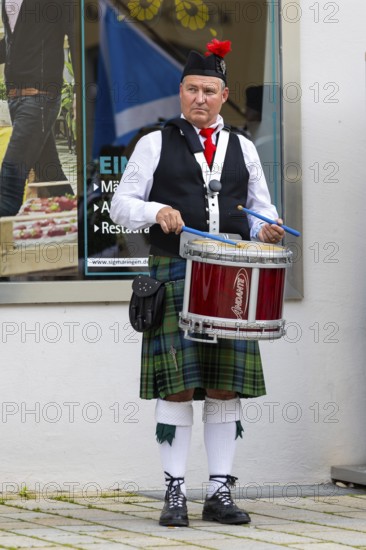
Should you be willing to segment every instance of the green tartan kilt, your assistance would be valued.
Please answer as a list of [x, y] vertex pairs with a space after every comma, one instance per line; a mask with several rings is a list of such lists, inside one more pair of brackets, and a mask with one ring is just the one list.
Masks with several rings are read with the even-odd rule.
[[181, 391], [195, 388], [194, 399], [204, 399], [205, 388], [232, 391], [245, 398], [260, 396], [266, 394], [258, 341], [231, 339], [219, 339], [217, 344], [196, 342], [184, 338], [184, 333], [178, 326], [178, 318], [183, 306], [186, 261], [184, 259], [155, 256], [150, 258], [150, 270], [151, 276], [166, 283], [166, 305], [163, 325], [157, 329], [143, 333], [140, 396], [144, 399], [162, 398]]

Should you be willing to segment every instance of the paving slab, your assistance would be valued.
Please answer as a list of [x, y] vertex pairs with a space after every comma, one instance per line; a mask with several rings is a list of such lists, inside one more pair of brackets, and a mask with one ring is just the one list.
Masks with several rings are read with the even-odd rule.
[[[127, 544], [121, 543], [117, 543], [105, 542], [107, 543], [100, 542], [102, 543], [86, 544], [79, 544], [77, 548], [79, 549], [86, 550], [122, 550], [132, 550], [135, 548], [144, 548], [143, 546], [139, 547], [140, 546], [134, 546]], [[65, 547], [63, 547], [63, 550], [65, 550]], [[187, 546], [186, 549], [187, 550]]]
[[[282, 506], [285, 510], [287, 508], [311, 510], [318, 513], [333, 513], [355, 511], [366, 511], [366, 508], [358, 507], [356, 502], [352, 502], [357, 499], [350, 499], [348, 504], [342, 500], [332, 496], [329, 500], [321, 500], [310, 498], [304, 498], [291, 502], [287, 499], [266, 500], [266, 505]], [[261, 503], [258, 501], [256, 510], [261, 507]], [[249, 508], [254, 507], [249, 504]]]
[[[50, 546], [43, 546], [38, 548], [41, 548], [43, 550], [66, 550], [68, 549], [64, 546], [53, 544]], [[29, 547], [29, 550], [34, 550], [38, 547], [36, 546], [31, 546], [33, 547]], [[1, 540], [0, 543], [1, 545]]]
[[[56, 528], [59, 527], [69, 527], [74, 526], [82, 528], [82, 527], [90, 524], [82, 519], [72, 518], [63, 516], [53, 515], [50, 516], [46, 514], [44, 514], [27, 523], [27, 528], [31, 525], [34, 527], [38, 525], [47, 527], [48, 526]], [[22, 528], [25, 527], [22, 521]]]
[[[138, 545], [122, 543], [108, 543], [103, 544], [89, 545], [80, 545], [77, 547], [86, 550], [125, 550], [140, 549], [142, 550], [146, 548], [145, 544]], [[165, 550], [207, 550], [207, 548], [197, 545], [191, 543], [174, 545], [176, 544], [171, 543], [171, 544], [162, 547]], [[149, 546], [148, 549], [156, 549], [161, 547], [160, 545], [153, 547]]]
[[201, 521], [202, 499], [189, 500], [190, 528], [168, 528], [159, 526], [158, 520], [162, 506], [162, 497], [131, 496], [94, 499], [94, 505], [87, 499], [79, 498], [70, 502], [49, 499], [20, 499], [12, 498], [0, 505], [0, 547], [27, 549], [71, 548], [77, 550], [141, 549], [146, 548], [153, 550], [159, 548], [177, 550], [183, 549], [220, 550], [273, 550], [277, 549], [320, 550], [346, 550], [350, 548], [366, 550], [366, 492], [355, 494], [333, 494], [331, 487], [325, 496], [313, 497], [315, 493], [301, 498], [289, 497], [254, 499], [237, 499], [237, 504], [251, 513], [252, 523], [248, 525], [230, 526]]
[[[326, 526], [337, 526], [340, 522], [339, 518], [342, 516], [334, 514], [328, 514], [311, 510], [279, 506], [274, 504], [267, 507], [263, 506], [259, 512], [257, 511], [255, 521], [265, 521], [266, 519], [272, 522], [275, 520], [280, 521], [280, 520], [288, 522], [295, 521], [316, 524]], [[342, 517], [342, 525], [344, 528], [362, 531], [365, 531], [365, 522], [360, 518], [354, 518]]]
[[[255, 527], [249, 528], [236, 534], [232, 526], [221, 526], [215, 528], [220, 530], [224, 534], [229, 534], [234, 541], [237, 536], [241, 539], [259, 540], [263, 542], [278, 544], [307, 543], [315, 542], [314, 539], [306, 536], [290, 534], [281, 532], [270, 531], [256, 528]], [[197, 527], [192, 524], [193, 529]], [[222, 527], [227, 528], [223, 531]], [[207, 534], [207, 529], [204, 530]]]
[[337, 513], [337, 516], [341, 517], [345, 517], [357, 519], [361, 520], [366, 521], [366, 510], [359, 510], [355, 511], [354, 510], [350, 511], [342, 511]]
[[40, 510], [32, 512], [31, 512], [27, 510], [23, 512], [23, 511], [18, 510], [17, 512], [13, 513], [4, 513], [0, 516], [8, 521], [16, 521], [16, 520], [20, 522], [25, 521], [31, 521], [40, 519], [41, 516], [44, 516], [44, 513]]
[[34, 522], [19, 522], [19, 520], [12, 520], [8, 519], [0, 523], [0, 538], [3, 531], [10, 531], [13, 529], [15, 530], [21, 528], [23, 529], [34, 528]]
[[16, 535], [25, 535], [28, 537], [34, 537], [35, 540], [40, 539], [50, 542], [56, 542], [64, 544], [75, 544], [79, 542], [91, 543], [95, 542], [94, 541], [93, 537], [88, 534], [80, 533], [70, 533], [56, 529], [48, 528], [41, 528], [37, 529], [32, 529], [24, 530], [20, 529], [16, 531], [11, 531]]
[[[340, 528], [336, 529], [332, 528], [325, 528], [319, 529], [318, 526], [300, 524], [288, 526], [287, 534], [295, 534], [299, 536], [304, 536], [313, 539], [314, 542], [318, 541], [323, 543], [328, 541], [333, 543], [346, 544], [352, 545], [358, 547], [361, 545], [366, 545], [366, 532], [364, 533], [356, 532]], [[283, 534], [285, 530], [281, 529], [279, 533]]]
[[0, 514], [2, 513], [4, 508], [8, 510], [8, 514], [12, 509], [15, 512], [21, 508], [24, 512], [28, 510], [34, 510], [35, 508], [42, 507], [42, 510], [63, 510], [79, 509], [81, 505], [72, 502], [56, 500], [57, 499], [45, 498], [38, 497], [34, 499], [15, 499], [13, 498], [7, 501], [7, 505], [0, 508]]
[[181, 545], [181, 541], [175, 541], [168, 537], [149, 536], [149, 533], [144, 536], [137, 534], [129, 533], [131, 534], [122, 533], [118, 532], [103, 532], [99, 533], [98, 543], [102, 543], [101, 539], [105, 539], [103, 543], [122, 542], [131, 545], [135, 545], [148, 548], [153, 547], [161, 546], [165, 548], [165, 546], [174, 545]]
[[[354, 546], [350, 546], [341, 544], [331, 543], [322, 543], [320, 547], [319, 545], [319, 550], [352, 550], [356, 547]], [[317, 550], [313, 547], [315, 546], [308, 545], [304, 545], [300, 544], [301, 545], [293, 545], [292, 548], [295, 548], [299, 550]]]
[[340, 504], [345, 507], [349, 507], [357, 509], [361, 509], [366, 510], [366, 497], [362, 497], [361, 495], [345, 495], [343, 496], [332, 496], [331, 498], [331, 502], [336, 502], [334, 503]]
[[[210, 538], [199, 540], [200, 549], [204, 548], [212, 550], [221, 550], [225, 548], [232, 550], [242, 550], [240, 549], [249, 550], [284, 550], [285, 546], [269, 543], [265, 543], [260, 540], [256, 541], [240, 538], [227, 538], [219, 540], [213, 540]], [[186, 550], [191, 547], [186, 546]]]
[[0, 545], [4, 547], [12, 548], [20, 548], [24, 549], [36, 547], [42, 548], [50, 546], [50, 541], [44, 541], [33, 538], [26, 537], [14, 534], [6, 534], [0, 533]]

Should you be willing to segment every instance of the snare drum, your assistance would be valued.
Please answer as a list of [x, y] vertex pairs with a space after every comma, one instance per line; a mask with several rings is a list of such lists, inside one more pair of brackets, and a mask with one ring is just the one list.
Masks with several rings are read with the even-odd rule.
[[179, 325], [185, 332], [185, 337], [192, 340], [216, 343], [218, 338], [235, 339], [267, 340], [279, 338], [284, 335], [284, 320], [282, 316], [286, 268], [291, 265], [292, 252], [281, 246], [256, 242], [238, 241], [236, 246], [206, 239], [185, 242], [182, 255], [187, 259], [183, 309], [180, 314]]

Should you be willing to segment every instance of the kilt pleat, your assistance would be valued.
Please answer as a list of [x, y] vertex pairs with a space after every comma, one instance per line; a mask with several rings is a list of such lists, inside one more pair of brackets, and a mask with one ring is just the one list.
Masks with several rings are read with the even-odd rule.
[[184, 259], [155, 256], [150, 258], [150, 270], [151, 276], [166, 283], [166, 305], [163, 325], [157, 329], [143, 333], [142, 351], [140, 397], [144, 399], [164, 398], [168, 395], [195, 388], [194, 399], [203, 399], [205, 395], [205, 388], [234, 391], [241, 397], [257, 397], [266, 393], [258, 341], [233, 339], [219, 339], [217, 344], [190, 341], [184, 338], [184, 333], [178, 326], [178, 318], [183, 306], [186, 261]]

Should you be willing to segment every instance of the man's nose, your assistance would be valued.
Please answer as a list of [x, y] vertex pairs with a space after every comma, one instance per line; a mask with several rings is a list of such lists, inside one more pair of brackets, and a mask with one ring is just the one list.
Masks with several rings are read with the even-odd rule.
[[204, 92], [203, 91], [199, 91], [198, 90], [196, 99], [197, 103], [204, 103], [206, 99], [206, 96]]

